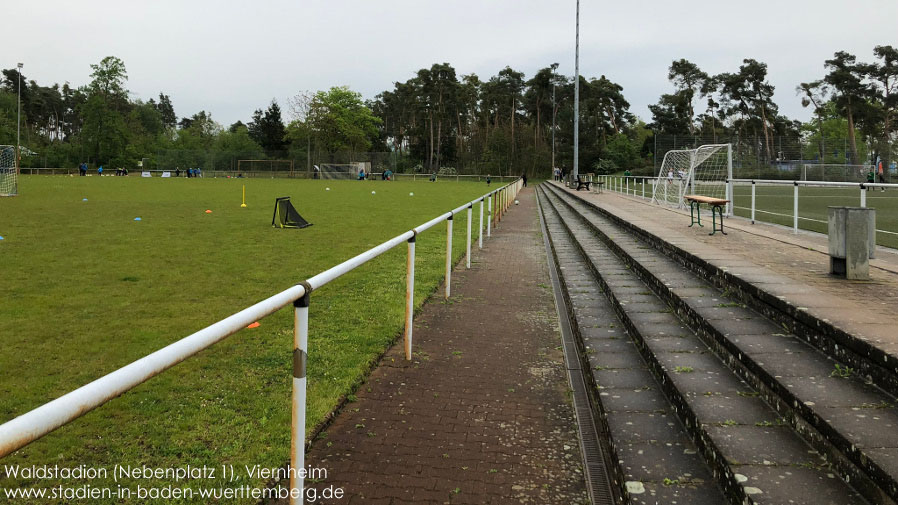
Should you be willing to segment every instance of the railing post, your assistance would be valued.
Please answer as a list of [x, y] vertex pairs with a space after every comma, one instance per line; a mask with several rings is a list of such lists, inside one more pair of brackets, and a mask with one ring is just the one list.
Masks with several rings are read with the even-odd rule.
[[751, 182], [751, 224], [755, 224], [755, 182], [753, 179]]
[[726, 183], [727, 199], [729, 201], [727, 204], [727, 217], [733, 217], [734, 213], [734, 187], [732, 179], [727, 179]]
[[798, 234], [798, 207], [799, 187], [797, 182], [794, 183], [793, 212], [793, 233]]
[[626, 192], [629, 197], [629, 178], [626, 178]]
[[407, 284], [406, 303], [405, 326], [405, 348], [407, 360], [412, 360], [413, 319], [414, 299], [415, 252], [416, 235], [413, 235], [408, 241], [407, 270]]
[[479, 227], [478, 248], [482, 250], [483, 244], [483, 233], [484, 203], [484, 199], [480, 199], [479, 216]]
[[466, 268], [470, 270], [471, 264], [471, 242], [472, 220], [472, 210], [473, 204], [470, 204], [467, 210], [467, 223], [466, 246]]
[[866, 189], [864, 185], [865, 184], [860, 184], [860, 207], [864, 208], [865, 206], [866, 208]]
[[642, 179], [641, 180], [642, 194], [642, 198], [645, 199], [645, 191], [646, 179], [644, 178]]
[[303, 505], [304, 480], [302, 472], [304, 465], [306, 410], [306, 368], [308, 345], [308, 319], [310, 295], [311, 288], [307, 285], [304, 296], [294, 301], [294, 333], [293, 366], [292, 420], [291, 437], [291, 463], [290, 482], [291, 490], [290, 505]]
[[450, 215], [447, 221], [447, 233], [446, 262], [445, 285], [445, 298], [448, 300], [450, 296], [451, 276], [452, 246], [453, 224], [453, 215]]
[[488, 208], [487, 231], [487, 238], [491, 237], [491, 226], [493, 218], [493, 193], [488, 195]]

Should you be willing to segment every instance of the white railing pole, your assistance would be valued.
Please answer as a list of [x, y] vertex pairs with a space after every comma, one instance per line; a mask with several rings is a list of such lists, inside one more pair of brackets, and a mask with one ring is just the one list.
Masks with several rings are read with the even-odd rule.
[[645, 199], [645, 190], [646, 180], [644, 179], [643, 178], [641, 183], [642, 189], [642, 198]]
[[865, 206], [866, 208], [866, 189], [863, 184], [860, 187], [860, 207], [864, 208]]
[[491, 237], [491, 228], [493, 216], [493, 193], [488, 195], [488, 208], [487, 231], [487, 238]]
[[407, 361], [412, 359], [412, 345], [413, 331], [414, 289], [415, 261], [415, 252], [416, 236], [408, 239], [407, 274], [406, 312], [405, 317], [405, 348]]
[[471, 248], [472, 214], [472, 205], [467, 208], [467, 222], [466, 245], [466, 268], [470, 270], [471, 264]]
[[629, 178], [626, 178], [626, 192], [629, 197]]
[[449, 299], [450, 295], [451, 277], [452, 243], [453, 227], [453, 216], [450, 215], [447, 220], [446, 261], [445, 284], [445, 298]]
[[485, 200], [481, 199], [479, 209], [479, 227], [478, 248], [482, 250], [483, 244], [483, 231], [484, 225], [483, 221], [484, 215], [484, 201]]
[[727, 197], [726, 199], [730, 201], [727, 204], [727, 217], [733, 217], [734, 213], [734, 188], [733, 183], [731, 179], [727, 179], [726, 185]]
[[799, 187], [796, 182], [794, 185], [793, 210], [793, 233], [798, 234], [798, 207]]
[[751, 224], [755, 224], [755, 181], [751, 181]]
[[294, 335], [293, 368], [292, 418], [291, 441], [291, 465], [290, 480], [291, 492], [290, 501], [291, 505], [302, 505], [304, 481], [302, 471], [304, 467], [306, 408], [306, 389], [307, 383], [306, 370], [308, 343], [308, 316], [310, 295], [308, 289], [304, 296], [294, 301]]

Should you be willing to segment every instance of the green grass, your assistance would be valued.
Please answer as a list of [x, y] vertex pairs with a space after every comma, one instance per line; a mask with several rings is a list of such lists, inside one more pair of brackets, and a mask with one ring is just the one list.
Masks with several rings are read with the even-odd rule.
[[[9, 420], [447, 211], [489, 190], [485, 184], [459, 183], [267, 180], [22, 176], [19, 197], [0, 199], [0, 254], [5, 268], [0, 290], [0, 423]], [[292, 311], [287, 308], [261, 321], [261, 327], [242, 331], [51, 434], [3, 459], [2, 464], [112, 467], [115, 463], [155, 467], [242, 465], [280, 466], [289, 459]], [[406, 247], [401, 246], [315, 292], [311, 297], [307, 429], [319, 424], [344, 395], [352, 393], [376, 359], [403, 328]], [[440, 282], [445, 264], [445, 225], [439, 225], [417, 237], [416, 305], [420, 305]], [[314, 226], [301, 230], [273, 229], [270, 224], [275, 196], [289, 196], [300, 213]], [[461, 213], [454, 226], [454, 256], [464, 254], [465, 213]], [[0, 478], [0, 487], [72, 484], [58, 481], [16, 482]], [[218, 488], [225, 484], [218, 480], [184, 484]], [[240, 209], [241, 186], [245, 184], [248, 208]], [[228, 485], [262, 485], [245, 479]], [[112, 485], [103, 479], [89, 482], [93, 486]], [[475, 245], [478, 211], [474, 206]]]
[[[860, 206], [860, 190], [855, 188], [817, 187], [803, 187], [799, 186], [799, 228], [827, 234], [827, 206]], [[756, 185], [756, 220], [792, 227], [793, 222], [794, 187], [786, 185], [768, 186]], [[866, 193], [866, 206], [876, 209], [876, 229], [898, 233], [898, 191], [891, 189], [884, 192], [872, 189]], [[751, 200], [751, 187], [738, 185], [734, 187], [734, 202], [736, 215], [750, 218]], [[877, 243], [892, 248], [898, 247], [898, 236], [885, 233], [877, 233]]]

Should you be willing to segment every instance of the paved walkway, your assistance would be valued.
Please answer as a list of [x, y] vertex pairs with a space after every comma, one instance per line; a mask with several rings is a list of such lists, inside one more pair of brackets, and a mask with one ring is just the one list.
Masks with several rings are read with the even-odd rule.
[[871, 261], [871, 281], [848, 281], [830, 276], [827, 239], [824, 235], [805, 232], [794, 234], [788, 228], [760, 223], [752, 225], [748, 219], [730, 218], [725, 222], [726, 235], [709, 236], [710, 220], [708, 214], [705, 228], [689, 227], [688, 211], [678, 211], [639, 199], [610, 192], [594, 193], [571, 191], [604, 209], [623, 218], [679, 247], [737, 275], [742, 275], [797, 306], [898, 358], [898, 255], [892, 250], [878, 248], [878, 258]]
[[415, 359], [411, 362], [405, 361], [401, 343], [390, 350], [357, 394], [358, 401], [348, 404], [324, 436], [313, 443], [306, 465], [328, 469], [328, 479], [309, 485], [320, 489], [332, 485], [344, 488], [347, 497], [323, 502], [338, 504], [500, 504], [504, 503], [565, 504], [588, 504], [576, 426], [570, 403], [557, 320], [532, 188], [525, 188], [518, 198], [522, 204], [511, 209], [480, 252], [475, 252], [471, 270], [465, 270], [463, 262], [453, 274], [452, 297], [447, 304], [442, 298], [442, 287], [427, 303], [415, 321]]

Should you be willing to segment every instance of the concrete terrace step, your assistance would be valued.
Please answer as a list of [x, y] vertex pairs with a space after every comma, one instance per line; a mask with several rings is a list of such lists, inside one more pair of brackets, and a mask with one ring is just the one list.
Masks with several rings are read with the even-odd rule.
[[636, 347], [591, 273], [581, 266], [582, 258], [554, 212], [550, 210], [543, 212], [555, 257], [561, 267], [561, 277], [574, 331], [579, 337], [580, 356], [583, 368], [593, 371], [588, 385], [595, 418], [602, 426], [599, 432], [608, 434], [604, 449], [609, 452], [612, 478], [621, 496], [629, 496], [628, 502], [635, 504], [721, 504], [726, 500], [686, 431]]
[[[795, 432], [781, 416], [760, 397], [760, 392], [745, 383], [691, 330], [674, 313], [671, 307], [639, 278], [631, 262], [623, 261], [595, 235], [583, 217], [562, 203], [553, 192], [547, 196], [599, 281], [660, 381], [664, 392], [698, 444], [732, 503], [865, 503], [864, 499], [830, 470], [827, 461]], [[707, 283], [643, 245], [636, 242], [621, 230], [608, 230], [617, 243], [627, 243], [633, 255], [660, 274], [662, 285], [673, 286], [702, 300], [709, 318], [732, 317], [714, 309], [738, 309], [709, 295]], [[614, 370], [597, 371], [600, 376], [613, 376]], [[584, 270], [576, 262], [574, 270]]]
[[[771, 405], [818, 450], [827, 455], [840, 475], [846, 478], [870, 500], [877, 503], [892, 502], [898, 499], [898, 411], [893, 395], [850, 374], [841, 372], [850, 366], [836, 362], [787, 330], [747, 307], [703, 280], [703, 285], [687, 289], [680, 285], [685, 276], [699, 277], [663, 254], [650, 249], [594, 208], [575, 199], [567, 199], [574, 210], [616, 250], [672, 306], [678, 311], [718, 354], [726, 357], [731, 367], [756, 388]], [[814, 336], [818, 341], [828, 337], [825, 333]]]

